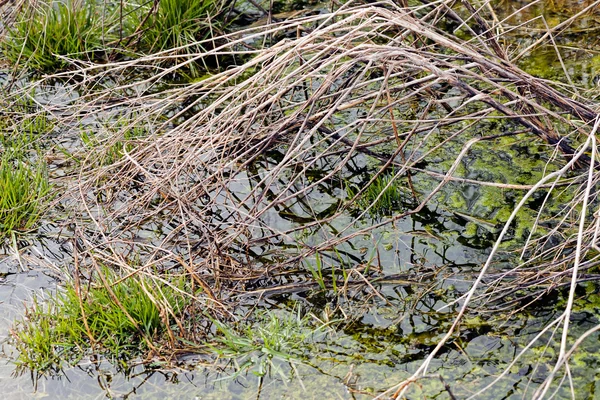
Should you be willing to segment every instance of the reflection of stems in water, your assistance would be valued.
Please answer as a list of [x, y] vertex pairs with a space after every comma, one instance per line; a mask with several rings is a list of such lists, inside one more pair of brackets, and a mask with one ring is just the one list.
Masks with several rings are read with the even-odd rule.
[[261, 395], [262, 390], [264, 381], [264, 374], [263, 376], [262, 374], [258, 376], [258, 388], [257, 392], [256, 399], [259, 400]]
[[[543, 178], [530, 190], [526, 193], [510, 215], [477, 278], [473, 283], [469, 291], [458, 299], [445, 306], [447, 307], [462, 300], [463, 302], [453, 324], [445, 335], [410, 379], [406, 380], [393, 389], [393, 399], [404, 394], [408, 387], [407, 383], [416, 379], [425, 374], [431, 362], [435, 356], [453, 334], [466, 312], [467, 308], [479, 285], [486, 273], [491, 263], [494, 256], [498, 250], [502, 240], [508, 231], [510, 225], [515, 218], [517, 214], [534, 192], [547, 181], [560, 179], [568, 171], [575, 166], [579, 159], [589, 147], [590, 143], [600, 124], [600, 118], [598, 118], [593, 130], [587, 141], [566, 165], [558, 171], [548, 174]], [[563, 361], [560, 357], [557, 366], [544, 385], [543, 394], [547, 390], [558, 365]], [[555, 321], [561, 321], [566, 320], [571, 316], [564, 313]], [[565, 326], [568, 326], [568, 322], [565, 322]], [[567, 335], [564, 331], [562, 335]]]
[[[242, 56], [248, 61], [208, 75], [201, 81], [149, 91], [186, 66], [166, 53], [140, 60], [125, 60], [106, 65], [76, 65], [58, 78], [75, 83], [66, 90], [79, 96], [67, 105], [47, 106], [66, 127], [75, 117], [83, 119], [132, 109], [140, 112], [131, 122], [166, 117], [151, 128], [157, 133], [100, 171], [86, 159], [79, 166], [81, 173], [69, 200], [82, 205], [73, 215], [84, 215], [76, 222], [86, 227], [86, 250], [92, 260], [107, 258], [115, 269], [156, 275], [161, 284], [170, 284], [162, 271], [176, 269], [193, 283], [196, 278], [207, 287], [204, 293], [184, 293], [203, 306], [222, 300], [226, 311], [248, 306], [251, 296], [271, 295], [313, 290], [328, 299], [354, 285], [365, 292], [347, 294], [375, 302], [378, 287], [372, 273], [372, 261], [382, 264], [377, 242], [372, 254], [349, 269], [355, 258], [340, 260], [344, 246], [355, 252], [354, 241], [413, 215], [413, 232], [418, 221], [415, 215], [431, 205], [450, 181], [478, 184], [459, 175], [465, 156], [477, 157], [484, 148], [470, 151], [477, 142], [515, 133], [518, 124], [530, 133], [523, 141], [545, 140], [549, 150], [535, 150], [551, 169], [559, 164], [551, 149], [565, 153], [568, 167], [575, 166], [573, 152], [590, 133], [590, 122], [597, 117], [592, 102], [563, 85], [554, 85], [530, 75], [508, 61], [495, 30], [484, 28], [478, 35], [472, 21], [482, 26], [478, 9], [463, 22], [464, 4], [430, 3], [408, 11], [386, 0], [377, 6], [349, 4], [334, 12], [276, 24], [205, 42], [207, 51], [193, 56], [198, 64], [215, 55]], [[397, 396], [426, 373], [433, 358], [450, 348], [445, 343], [465, 328], [459, 323], [476, 300], [483, 302], [514, 290], [533, 291], [532, 284], [553, 290], [569, 272], [572, 287], [582, 281], [586, 258], [588, 238], [597, 238], [599, 224], [585, 225], [586, 214], [580, 200], [597, 201], [592, 182], [582, 191], [580, 174], [565, 188], [576, 192], [575, 200], [560, 210], [562, 220], [554, 231], [563, 241], [556, 247], [543, 232], [531, 237], [530, 262], [492, 276], [487, 274], [499, 240], [469, 292], [453, 302], [447, 302], [449, 319], [458, 308], [458, 318], [412, 377], [394, 388]], [[391, 169], [398, 183], [406, 179], [417, 204], [409, 204], [410, 210], [373, 223], [366, 211], [354, 216], [350, 204], [320, 212], [321, 207], [347, 197], [340, 182], [373, 181]], [[424, 268], [410, 268], [427, 287], [418, 290], [408, 274], [407, 291], [411, 291], [413, 325], [437, 304], [443, 266], [435, 267], [437, 275], [421, 274]], [[173, 67], [159, 69], [137, 81], [105, 86], [102, 80], [112, 75], [124, 76], [167, 58]], [[126, 241], [121, 238], [143, 229], [148, 220], [170, 228], [158, 241]], [[294, 33], [310, 25], [296, 40], [293, 35], [271, 47], [246, 53], [238, 51], [250, 37], [259, 44], [278, 34]], [[496, 176], [480, 185], [529, 190], [525, 199], [551, 179], [563, 179], [564, 169], [533, 185], [513, 185]], [[555, 372], [570, 360], [565, 346], [573, 297], [572, 288], [566, 312], [553, 326], [563, 323], [563, 341]], [[413, 235], [405, 258], [418, 267], [420, 241]], [[204, 330], [203, 321], [176, 318], [182, 332]], [[140, 265], [131, 266], [124, 249], [139, 254]], [[448, 21], [473, 37], [443, 30]], [[490, 230], [491, 226], [466, 214], [459, 217]], [[318, 244], [293, 237], [305, 229]], [[432, 251], [446, 263], [447, 247]], [[581, 221], [578, 235], [573, 234], [573, 220]], [[50, 81], [45, 77], [34, 84], [40, 88]], [[467, 274], [467, 267], [454, 264], [453, 268]], [[247, 263], [236, 259], [245, 249]], [[312, 256], [315, 262], [296, 268]], [[496, 146], [484, 146], [494, 156]], [[252, 293], [244, 286], [252, 278]], [[496, 279], [484, 288], [482, 280]], [[599, 178], [588, 171], [594, 185]], [[434, 324], [432, 315], [421, 319]], [[509, 221], [499, 236], [506, 236]], [[211, 286], [222, 289], [211, 295]]]

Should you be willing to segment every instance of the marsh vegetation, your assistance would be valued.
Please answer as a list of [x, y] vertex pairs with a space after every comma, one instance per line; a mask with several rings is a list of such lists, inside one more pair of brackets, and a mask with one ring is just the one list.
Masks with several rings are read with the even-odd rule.
[[[149, 370], [210, 368], [210, 381], [255, 379], [248, 390], [268, 397], [298, 390], [315, 393], [334, 380], [329, 396], [430, 398], [441, 394], [464, 398], [495, 392], [501, 397], [583, 396], [594, 382], [586, 363], [600, 361], [600, 354], [588, 350], [600, 327], [600, 316], [594, 308], [598, 280], [600, 215], [598, 211], [598, 85], [600, 43], [594, 37], [600, 15], [600, 2], [401, 2], [304, 4], [179, 0], [112, 2], [50, 0], [4, 5], [2, 51], [9, 64], [2, 94], [0, 181], [0, 238], [7, 248], [5, 262], [31, 266], [41, 261], [60, 283], [56, 290], [34, 293], [23, 317], [14, 323], [9, 341], [18, 372], [31, 371], [36, 377], [60, 375], [77, 365], [110, 363], [127, 376], [140, 365]], [[538, 65], [553, 61], [551, 72]]]

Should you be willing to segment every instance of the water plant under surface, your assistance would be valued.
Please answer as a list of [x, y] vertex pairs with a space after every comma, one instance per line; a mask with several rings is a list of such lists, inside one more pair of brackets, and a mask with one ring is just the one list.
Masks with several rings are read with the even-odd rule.
[[[270, 374], [278, 374], [279, 363], [301, 364], [308, 358], [307, 350], [319, 334], [325, 335], [327, 327], [331, 322], [327, 324], [317, 320], [308, 315], [301, 316], [299, 307], [289, 312], [265, 311], [255, 314], [253, 324], [246, 321], [241, 323], [241, 327], [234, 328], [224, 323], [216, 322], [217, 332], [216, 338], [219, 345], [213, 347], [213, 351], [221, 358], [235, 361], [237, 371], [234, 377], [238, 374], [250, 372], [260, 377]], [[317, 323], [318, 327], [312, 327]]]
[[350, 200], [356, 196], [355, 202], [360, 211], [368, 211], [369, 214], [374, 216], [383, 215], [392, 215], [395, 211], [400, 210], [406, 199], [410, 197], [408, 185], [406, 182], [402, 182], [395, 175], [395, 171], [385, 172], [375, 177], [365, 186], [363, 190], [358, 190], [354, 185], [348, 184], [347, 189]]
[[[583, 282], [594, 279], [600, 261], [598, 249], [597, 136], [600, 123], [593, 97], [576, 86], [542, 80], [518, 68], [517, 60], [546, 38], [536, 19], [528, 22], [541, 36], [520, 38], [518, 50], [504, 48], [506, 36], [490, 7], [473, 7], [467, 2], [403, 7], [390, 1], [373, 4], [349, 3], [338, 9], [230, 35], [223, 42], [199, 41], [198, 63], [222, 54], [244, 56], [248, 61], [196, 81], [153, 91], [177, 70], [188, 66], [170, 51], [147, 59], [122, 60], [109, 65], [87, 64], [84, 83], [79, 69], [60, 74], [75, 95], [69, 105], [46, 105], [66, 127], [101, 116], [113, 122], [118, 131], [103, 137], [110, 127], [88, 124], [99, 131], [85, 137], [77, 132], [93, 156], [82, 160], [70, 192], [73, 239], [86, 262], [77, 264], [82, 277], [94, 275], [95, 265], [108, 262], [126, 275], [103, 287], [108, 291], [92, 303], [111, 304], [110, 287], [134, 288], [139, 277], [128, 281], [126, 274], [149, 273], [152, 284], [178, 282], [173, 297], [190, 299], [189, 307], [208, 313], [225, 339], [218, 344], [241, 353], [267, 355], [276, 350], [260, 346], [273, 338], [263, 333], [232, 331], [232, 315], [258, 315], [257, 310], [292, 299], [343, 321], [355, 340], [368, 349], [377, 349], [377, 335], [395, 338], [373, 365], [388, 367], [385, 384], [365, 393], [396, 397], [414, 393], [434, 369], [454, 391], [450, 378], [484, 376], [466, 390], [485, 391], [509, 375], [511, 380], [521, 379], [511, 370], [531, 353], [546, 367], [535, 370], [535, 383], [519, 388], [521, 397], [542, 397], [550, 391], [568, 389], [569, 366], [584, 338], [594, 336], [597, 328], [573, 329], [574, 307]], [[489, 332], [502, 332], [502, 323], [558, 287], [567, 287], [559, 310], [541, 324], [540, 335], [530, 335], [492, 375], [477, 370], [458, 377], [442, 365], [454, 351]], [[185, 341], [164, 341], [180, 352], [207, 339], [206, 321], [173, 312], [176, 328], [162, 321], [144, 334], [122, 328], [145, 346], [175, 330]], [[79, 346], [86, 347], [104, 332], [92, 309], [80, 314], [79, 332], [92, 332]], [[172, 65], [138, 81], [122, 83], [118, 78], [163, 61]], [[134, 144], [123, 140], [137, 122], [160, 134]], [[72, 309], [87, 303], [90, 291], [73, 291]], [[414, 313], [428, 321], [425, 331], [409, 326]], [[136, 116], [129, 124], [118, 120], [124, 109]], [[349, 328], [358, 321], [374, 323], [358, 332]], [[42, 327], [56, 324], [51, 312], [42, 311], [48, 320]], [[30, 347], [48, 355], [48, 347], [31, 343]], [[488, 312], [503, 317], [482, 324]], [[364, 218], [369, 209], [377, 211], [377, 218]], [[137, 254], [134, 273], [128, 255]], [[161, 311], [161, 297], [149, 296]], [[93, 321], [99, 333], [84, 326]], [[587, 12], [599, 2], [582, 5]], [[282, 324], [267, 324], [275, 332]], [[520, 166], [502, 169], [502, 163]], [[38, 85], [53, 82], [49, 76]], [[557, 326], [562, 335], [551, 334]]]

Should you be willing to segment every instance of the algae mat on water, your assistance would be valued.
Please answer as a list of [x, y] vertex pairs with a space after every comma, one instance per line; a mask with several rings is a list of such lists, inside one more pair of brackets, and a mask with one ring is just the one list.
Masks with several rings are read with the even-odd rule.
[[[594, 356], [582, 352], [594, 337], [593, 296], [597, 269], [596, 124], [595, 88], [580, 86], [593, 81], [572, 75], [562, 82], [545, 81], [525, 72], [525, 55], [550, 42], [559, 55], [583, 18], [596, 19], [594, 3], [581, 4], [572, 17], [555, 4], [546, 17], [563, 18], [549, 36], [534, 17], [526, 24], [502, 10], [461, 3], [448, 8], [435, 4], [400, 6], [386, 2], [376, 6], [352, 3], [330, 10], [317, 6], [315, 13], [210, 39], [192, 43], [198, 53], [182, 53], [178, 47], [145, 57], [125, 57], [103, 64], [68, 61], [68, 70], [30, 82], [12, 81], [7, 96], [30, 96], [34, 102], [22, 115], [45, 113], [57, 128], [41, 133], [25, 152], [33, 160], [47, 161], [50, 181], [64, 192], [53, 201], [37, 234], [17, 236], [2, 262], [24, 268], [42, 260], [64, 283], [53, 295], [41, 295], [11, 334], [22, 364], [38, 374], [39, 394], [77, 391], [54, 380], [84, 370], [99, 379], [101, 391], [112, 397], [137, 395], [158, 396], [154, 383], [178, 379], [174, 370], [195, 383], [172, 388], [211, 397], [289, 397], [456, 396], [463, 398], [482, 390], [495, 397], [531, 397], [553, 392], [582, 394], [592, 386]], [[211, 70], [199, 80], [185, 81], [191, 64]], [[216, 60], [228, 60], [222, 69], [208, 69]], [[234, 4], [227, 15], [243, 13]]]

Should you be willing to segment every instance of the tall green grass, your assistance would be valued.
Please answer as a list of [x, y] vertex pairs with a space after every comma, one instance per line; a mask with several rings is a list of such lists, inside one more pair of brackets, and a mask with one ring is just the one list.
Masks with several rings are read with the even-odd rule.
[[37, 109], [30, 96], [24, 96], [15, 100], [5, 108], [6, 112], [0, 116], [0, 243], [7, 237], [19, 231], [27, 231], [33, 229], [46, 208], [50, 199], [50, 186], [46, 162], [40, 151], [39, 141], [54, 129], [54, 123], [49, 119], [48, 114]]
[[49, 0], [30, 3], [23, 8], [17, 21], [8, 31], [2, 45], [4, 55], [13, 64], [25, 66], [30, 69], [45, 71], [50, 71], [65, 67], [69, 63], [59, 56], [67, 56], [79, 59], [91, 59], [95, 52], [103, 50], [103, 44], [111, 38], [104, 26], [102, 14], [94, 1], [72, 0], [55, 1]]
[[[160, 0], [156, 12], [152, 13], [146, 24], [146, 28], [141, 41], [146, 51], [153, 52], [177, 48], [195, 43], [200, 40], [205, 39], [211, 34], [211, 28], [216, 31], [222, 26], [217, 17], [221, 12], [222, 1], [218, 0]], [[197, 47], [190, 49], [196, 52], [201, 49]]]
[[[75, 363], [88, 353], [90, 348], [114, 361], [132, 358], [143, 354], [154, 343], [160, 344], [165, 337], [168, 327], [165, 308], [175, 315], [181, 314], [189, 301], [177, 291], [176, 286], [161, 285], [149, 278], [135, 276], [123, 280], [118, 274], [107, 268], [101, 268], [104, 279], [82, 288], [74, 281], [67, 283], [65, 287], [45, 302], [36, 299], [27, 313], [27, 318], [17, 323], [13, 332], [13, 341], [20, 353], [16, 363], [20, 369], [28, 369], [40, 372], [46, 372], [53, 369], [59, 369], [65, 364]], [[184, 283], [172, 278], [172, 284]]]
[[155, 8], [152, 1], [136, 0], [124, 3], [123, 7], [108, 3], [102, 3], [92, 0], [42, 0], [37, 2], [27, 3], [21, 11], [15, 23], [9, 28], [1, 46], [5, 56], [12, 64], [21, 66], [31, 70], [50, 72], [67, 67], [69, 63], [64, 57], [82, 60], [101, 61], [111, 55], [132, 57], [136, 53], [152, 54], [160, 51], [181, 48], [176, 53], [186, 53], [200, 51], [201, 47], [193, 44], [210, 36], [211, 32], [219, 31], [223, 24], [222, 12], [223, 0], [161, 0]]
[[45, 164], [41, 160], [29, 165], [18, 152], [5, 150], [0, 159], [0, 239], [12, 234], [17, 231], [26, 231], [32, 229], [39, 219], [46, 205], [50, 187]]

